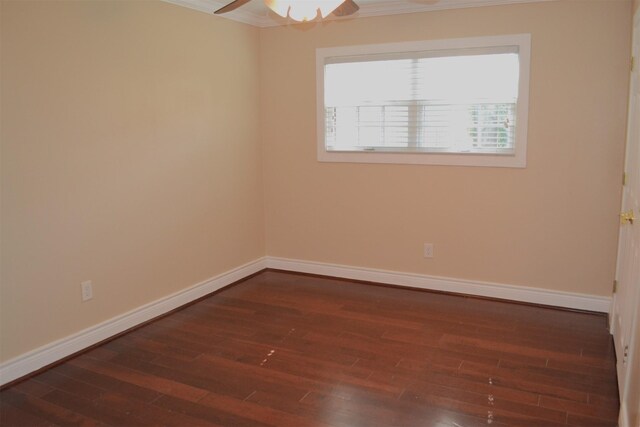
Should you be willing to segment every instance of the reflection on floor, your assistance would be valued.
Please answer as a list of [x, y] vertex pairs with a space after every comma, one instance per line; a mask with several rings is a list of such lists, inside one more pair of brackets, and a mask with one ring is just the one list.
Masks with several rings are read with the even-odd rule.
[[427, 292], [391, 288], [295, 274], [267, 271], [97, 348], [0, 393], [0, 425], [113, 425], [326, 426], [495, 426], [616, 425], [618, 406], [614, 351], [604, 316]]

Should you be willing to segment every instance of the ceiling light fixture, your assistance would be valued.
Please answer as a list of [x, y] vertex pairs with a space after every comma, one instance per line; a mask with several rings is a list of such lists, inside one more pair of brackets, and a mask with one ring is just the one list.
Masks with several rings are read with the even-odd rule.
[[288, 17], [299, 22], [304, 22], [313, 20], [317, 18], [319, 13], [322, 18], [325, 18], [346, 0], [264, 0], [265, 5], [273, 11], [284, 18]]
[[[314, 20], [320, 15], [322, 19], [331, 14], [337, 17], [346, 17], [354, 14], [360, 9], [354, 0], [264, 0], [265, 5], [277, 14], [285, 18], [290, 18], [296, 21], [302, 22]], [[234, 0], [217, 10], [213, 13], [220, 15], [233, 11], [251, 1], [252, 0]]]

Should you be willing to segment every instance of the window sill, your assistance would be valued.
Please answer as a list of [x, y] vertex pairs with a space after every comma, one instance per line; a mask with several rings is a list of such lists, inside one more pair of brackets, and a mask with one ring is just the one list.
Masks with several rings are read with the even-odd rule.
[[438, 165], [461, 166], [491, 167], [526, 168], [526, 156], [521, 152], [515, 155], [475, 154], [433, 153], [406, 153], [365, 151], [359, 152], [327, 151], [321, 148], [318, 152], [318, 161], [325, 162], [366, 163], [397, 164]]

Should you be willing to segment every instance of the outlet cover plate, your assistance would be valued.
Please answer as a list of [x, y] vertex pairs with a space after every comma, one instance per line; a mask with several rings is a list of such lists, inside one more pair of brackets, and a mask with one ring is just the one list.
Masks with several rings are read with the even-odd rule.
[[81, 291], [82, 301], [84, 302], [92, 299], [93, 297], [92, 281], [83, 281], [81, 284]]
[[425, 243], [424, 246], [424, 250], [423, 254], [425, 258], [433, 258], [434, 256], [434, 247], [433, 243]]

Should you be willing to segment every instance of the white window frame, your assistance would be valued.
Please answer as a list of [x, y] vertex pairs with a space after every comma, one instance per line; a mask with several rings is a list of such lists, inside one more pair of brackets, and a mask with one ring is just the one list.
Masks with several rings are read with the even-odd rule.
[[[382, 163], [440, 165], [526, 168], [530, 66], [531, 34], [515, 34], [509, 35], [435, 40], [322, 48], [316, 49], [317, 109], [317, 161], [326, 162]], [[464, 49], [475, 48], [500, 48], [502, 47], [517, 47], [519, 58], [519, 82], [516, 119], [515, 152], [511, 154], [408, 152], [371, 151], [327, 151], [325, 144], [324, 72], [326, 59], [344, 56], [385, 54], [401, 52], [419, 52], [445, 50], [449, 51], [460, 49], [462, 55]]]

